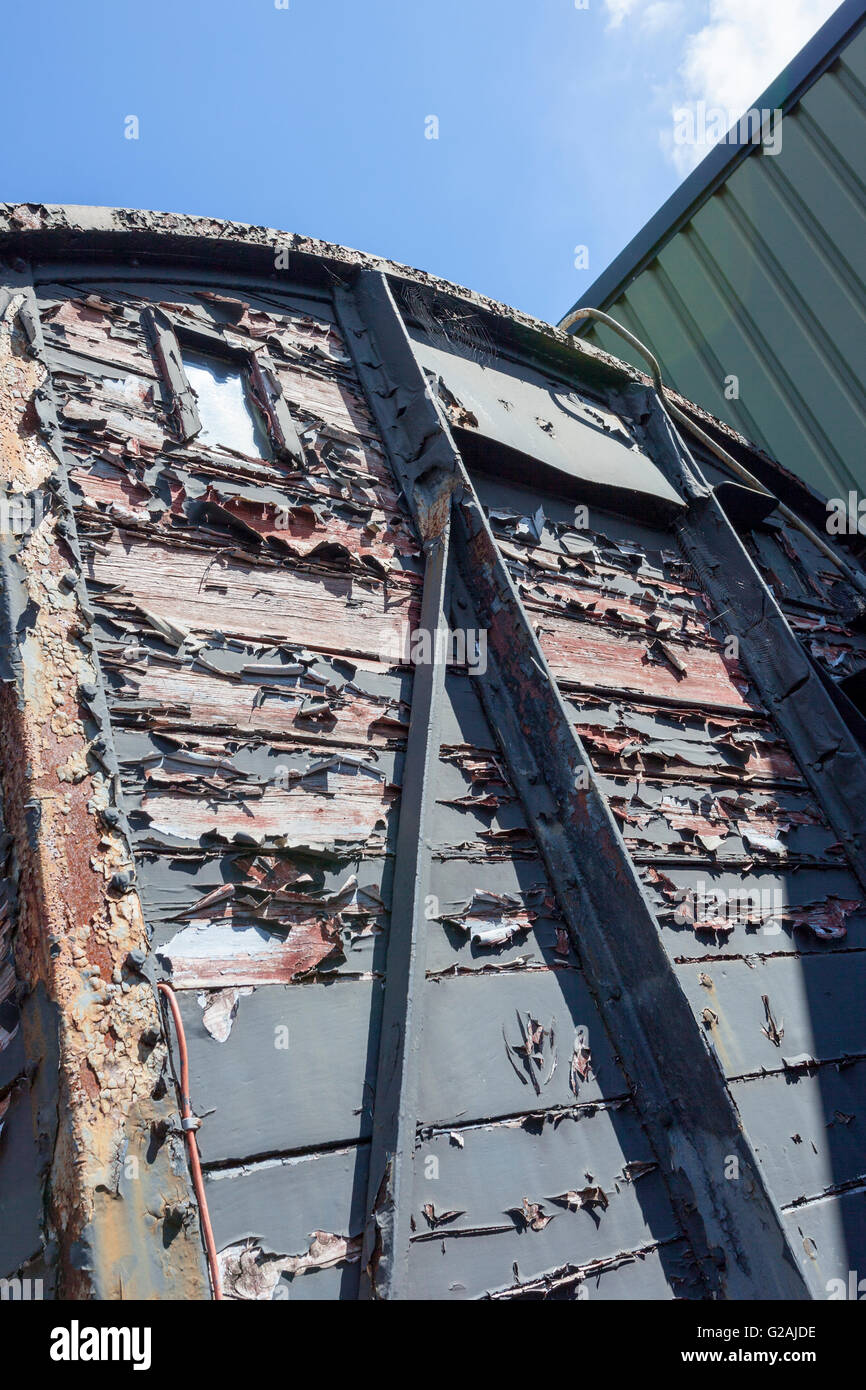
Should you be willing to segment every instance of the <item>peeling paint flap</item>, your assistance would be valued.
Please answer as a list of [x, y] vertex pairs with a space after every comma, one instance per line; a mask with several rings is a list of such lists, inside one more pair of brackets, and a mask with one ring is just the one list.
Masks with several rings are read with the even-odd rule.
[[420, 362], [440, 385], [443, 406], [452, 423], [516, 450], [557, 471], [599, 486], [652, 497], [671, 508], [681, 508], [684, 502], [633, 439], [623, 419], [568, 388], [524, 367], [511, 369], [507, 363], [484, 363], [442, 350], [415, 336], [414, 345]]

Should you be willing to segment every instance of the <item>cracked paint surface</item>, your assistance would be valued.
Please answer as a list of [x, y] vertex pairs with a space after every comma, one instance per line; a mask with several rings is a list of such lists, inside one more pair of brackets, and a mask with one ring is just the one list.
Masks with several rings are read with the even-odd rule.
[[[171, 1133], [172, 1107], [165, 1099], [166, 1052], [151, 986], [129, 962], [146, 947], [146, 931], [136, 891], [119, 890], [131, 871], [130, 849], [112, 825], [113, 790], [97, 748], [101, 736], [85, 704], [96, 675], [78, 600], [60, 582], [70, 563], [61, 512], [47, 512], [18, 548], [13, 558], [27, 602], [28, 622], [18, 627], [19, 697], [3, 684], [4, 792], [7, 819], [17, 848], [18, 910], [14, 952], [24, 1038], [32, 1057], [51, 1058], [39, 1036], [44, 1028], [56, 1028], [60, 1067], [49, 1181], [41, 1239], [60, 1291], [67, 1297], [120, 1296], [123, 1289], [146, 1296], [185, 1288], [195, 1295], [203, 1288], [196, 1213], [190, 1202], [179, 1135]], [[1, 415], [7, 439], [3, 462], [5, 487], [13, 492], [50, 484], [56, 461], [35, 428], [34, 403], [47, 378], [23, 319], [30, 302], [24, 292], [6, 295], [0, 328]], [[45, 1114], [34, 1114], [38, 1148], [47, 1142]], [[157, 1255], [165, 1233], [173, 1254]], [[152, 1247], [152, 1257], [141, 1262], [141, 1246]]]
[[[74, 563], [48, 517], [27, 544], [40, 613], [27, 635], [54, 661], [62, 684], [29, 690], [32, 746], [54, 779], [42, 823], [66, 876], [97, 887], [66, 913], [60, 956], [39, 969], [63, 981], [61, 1004], [80, 1074], [76, 1113], [102, 1117], [86, 1144], [120, 1196], [126, 1180], [116, 1161], [117, 1111], [173, 1106], [144, 1092], [166, 1082], [164, 1042], [130, 1068], [129, 1040], [156, 1018], [149, 988], [117, 960], [132, 953], [178, 989], [190, 1050], [192, 1098], [226, 1293], [236, 1299], [357, 1298], [396, 841], [414, 677], [407, 640], [420, 615], [424, 556], [327, 291], [305, 284], [166, 277], [127, 268], [110, 278], [46, 267], [36, 289], [72, 497], [100, 676], [78, 645]], [[850, 1017], [832, 1046], [834, 1011], [854, 1011], [864, 915], [860, 889], [800, 766], [742, 661], [727, 652], [724, 623], [679, 549], [671, 520], [590, 507], [588, 525], [575, 524], [575, 496], [539, 465], [530, 487], [472, 467], [474, 481], [527, 612], [654, 910], [663, 943], [750, 1135], [782, 1219], [821, 1250], [820, 1278], [837, 1258], [821, 1224], [827, 1202], [854, 1203], [863, 1177], [852, 1140], [864, 1097], [859, 1029]], [[412, 1183], [411, 1285], [423, 1298], [707, 1297], [690, 1221], [641, 1125], [641, 1105], [603, 1023], [550, 876], [469, 667], [450, 666], [431, 804], [432, 873], [424, 920], [423, 1056]], [[302, 457], [247, 456], [179, 434], [169, 392], [142, 321], [150, 304], [181, 328], [218, 334], [229, 351], [266, 352], [299, 437]], [[830, 671], [856, 673], [860, 641], [810, 556], [799, 555], [806, 581], [790, 620]], [[586, 392], [562, 397], [587, 439], [615, 442], [628, 469], [649, 455], [638, 422]], [[6, 443], [20, 492], [39, 487], [52, 461], [39, 458], [27, 415]], [[459, 378], [444, 374], [438, 398], [462, 440], [487, 428], [483, 412], [460, 401]], [[112, 765], [76, 699], [102, 678], [108, 695]], [[560, 436], [553, 409], [519, 423], [545, 460]], [[59, 837], [63, 823], [86, 824], [117, 801], [132, 840], [100, 819], [96, 836]], [[54, 214], [24, 206], [10, 213], [12, 225], [50, 231]], [[172, 235], [214, 235], [220, 224], [176, 218]], [[83, 1215], [58, 1185], [58, 1206], [71, 1233]], [[186, 1240], [196, 1222], [178, 1197], [170, 1216]], [[23, 354], [22, 400], [43, 377]], [[24, 793], [13, 782], [3, 790], [22, 824]], [[17, 947], [16, 971], [28, 988], [36, 970]], [[247, 244], [270, 249], [261, 229], [247, 229]], [[124, 214], [129, 229], [148, 227], [147, 214]], [[17, 1072], [0, 1102], [17, 1105]], [[139, 1233], [142, 1248], [155, 1242], [155, 1222]], [[124, 1268], [110, 1249], [103, 1268]]]

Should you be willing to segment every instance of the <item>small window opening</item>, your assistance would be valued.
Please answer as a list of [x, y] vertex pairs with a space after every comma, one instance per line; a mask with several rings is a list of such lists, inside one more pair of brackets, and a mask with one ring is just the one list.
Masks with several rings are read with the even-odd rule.
[[245, 373], [234, 362], [183, 348], [183, 365], [189, 383], [196, 395], [201, 428], [196, 437], [199, 443], [227, 448], [247, 456], [269, 458], [271, 454], [267, 432], [263, 419], [249, 397]]

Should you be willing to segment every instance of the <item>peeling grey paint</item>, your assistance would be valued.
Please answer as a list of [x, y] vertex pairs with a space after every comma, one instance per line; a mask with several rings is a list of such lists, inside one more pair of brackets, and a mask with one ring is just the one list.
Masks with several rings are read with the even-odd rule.
[[[293, 273], [275, 277], [268, 232], [145, 214], [75, 214], [25, 207], [6, 213], [5, 243], [37, 256], [37, 307], [58, 410], [52, 436], [66, 459], [77, 542], [70, 579], [87, 611], [105, 691], [86, 692], [109, 736], [92, 750], [114, 782], [116, 823], [129, 831], [151, 948], [132, 964], [177, 985], [190, 1048], [192, 1100], [228, 1297], [312, 1300], [398, 1294], [388, 1272], [402, 1262], [411, 1296], [429, 1298], [721, 1297], [779, 1281], [804, 1294], [783, 1246], [816, 1294], [815, 1269], [793, 1217], [825, 1232], [834, 1209], [833, 1269], [856, 1234], [856, 1127], [861, 1088], [856, 994], [864, 908], [819, 777], [803, 771], [803, 748], [747, 665], [724, 652], [719, 594], [681, 548], [673, 517], [692, 518], [699, 489], [646, 428], [634, 372], [543, 327], [422, 275], [386, 266], [392, 289], [436, 373], [426, 379], [394, 309], [385, 338], [355, 272], [370, 259], [292, 238]], [[246, 457], [178, 436], [165, 367], [145, 329], [154, 302], [177, 329], [265, 363], [298, 438], [281, 456]], [[537, 707], [512, 729], [518, 693], [502, 694], [504, 646], [492, 643], [487, 671], [448, 666], [440, 714], [431, 719], [406, 638], [422, 617], [423, 541], [449, 514], [458, 531], [459, 582], [444, 608], [455, 627], [476, 623], [495, 579], [489, 627], [505, 622]], [[737, 520], [806, 655], [829, 676], [857, 672], [866, 648], [816, 560], [764, 515]], [[578, 753], [594, 799], [592, 854], [607, 846], [620, 886], [596, 912], [609, 957], [600, 957], [556, 847], [578, 799], [550, 758], [549, 740]], [[721, 1161], [732, 1150], [751, 1165], [765, 1233], [748, 1253], [729, 1232], [710, 1237], [719, 1198], [732, 1199]], [[676, 909], [702, 885], [744, 899], [716, 927]], [[382, 1065], [401, 1052], [381, 1030], [382, 1013], [409, 1037], [417, 1075], [390, 1090]], [[640, 971], [645, 1027], [616, 998], [617, 978], [631, 960]], [[162, 253], [146, 271], [94, 265], [94, 250]], [[659, 999], [677, 1000], [681, 1060], [644, 1081], [670, 1044], [672, 1023]], [[716, 1166], [698, 1194], [688, 1178], [707, 1123]], [[698, 1072], [708, 1080], [700, 1125], [676, 1121]], [[429, 776], [419, 779], [406, 743], [414, 719], [428, 746]], [[381, 1117], [402, 1115], [399, 1145], [388, 1122], [370, 1166], [377, 1100]], [[389, 1260], [373, 1259], [368, 1237], [391, 1201], [399, 1219], [377, 1223]], [[623, 469], [617, 489], [604, 488], [605, 460]], [[555, 720], [542, 732], [540, 711], [562, 693]], [[509, 383], [510, 413], [488, 382]]]

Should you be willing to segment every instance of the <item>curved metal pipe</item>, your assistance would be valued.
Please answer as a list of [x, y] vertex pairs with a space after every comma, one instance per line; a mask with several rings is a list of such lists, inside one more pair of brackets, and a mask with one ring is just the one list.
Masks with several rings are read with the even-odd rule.
[[[650, 366], [656, 393], [665, 412], [673, 424], [679, 423], [688, 430], [730, 470], [755, 490], [772, 497], [770, 490], [695, 423], [672, 401], [668, 399], [659, 364], [652, 352], [633, 334], [605, 312], [591, 307], [586, 307], [571, 311], [558, 326], [565, 332], [577, 322], [589, 318], [602, 322], [632, 346]], [[848, 582], [866, 596], [866, 580], [847, 564], [813, 528], [782, 502], [778, 501], [778, 509], [784, 518], [801, 532], [844, 576]]]
[[[222, 1294], [217, 1254], [205, 1192], [197, 1141], [194, 1128], [184, 1124], [184, 1131], [188, 1149], [194, 1186], [199, 1206], [200, 1217], [206, 1250], [214, 1300], [222, 1300]], [[189, 1075], [188, 1054], [183, 1023], [174, 989], [164, 982], [158, 982], [157, 988], [167, 1001], [172, 1015], [177, 1037], [180, 1062], [180, 1091], [181, 1115], [183, 1121], [194, 1121], [189, 1094]]]

